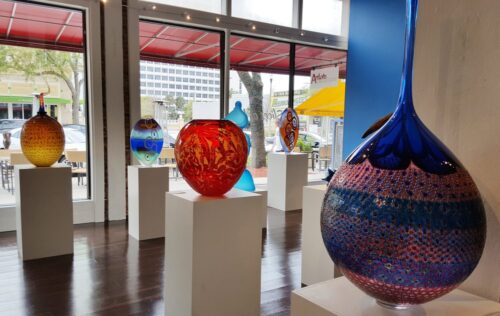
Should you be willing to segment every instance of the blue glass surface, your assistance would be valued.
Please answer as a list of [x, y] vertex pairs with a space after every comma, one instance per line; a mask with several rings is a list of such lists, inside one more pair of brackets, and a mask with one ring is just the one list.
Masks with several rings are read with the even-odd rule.
[[226, 116], [226, 119], [231, 121], [241, 128], [243, 129], [249, 126], [249, 120], [247, 115], [242, 109], [242, 104], [240, 101], [236, 101], [234, 109]]
[[411, 162], [423, 170], [431, 173], [444, 175], [454, 173], [461, 165], [455, 157], [442, 143], [422, 122], [417, 115], [414, 108], [412, 92], [413, 63], [416, 21], [418, 9], [418, 0], [409, 0], [407, 16], [405, 59], [401, 83], [400, 95], [396, 110], [388, 122], [378, 131], [363, 143], [347, 158], [347, 162], [356, 164], [361, 163], [368, 158], [373, 166], [381, 169], [398, 170], [407, 169]]
[[245, 170], [240, 178], [233, 188], [235, 188], [246, 191], [253, 192], [254, 192], [256, 188], [255, 187], [254, 181], [252, 176], [248, 169], [245, 169]]
[[163, 147], [163, 131], [160, 125], [152, 118], [143, 118], [137, 122], [131, 132], [130, 139], [130, 146], [132, 152], [142, 165], [149, 166], [156, 162]]

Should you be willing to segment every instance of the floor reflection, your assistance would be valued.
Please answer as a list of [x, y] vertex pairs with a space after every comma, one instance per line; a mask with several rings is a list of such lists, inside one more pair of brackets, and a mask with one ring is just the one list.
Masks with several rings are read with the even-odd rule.
[[[76, 225], [74, 233], [74, 255], [69, 255], [23, 262], [18, 258], [15, 232], [0, 233], [0, 315], [160, 315], [164, 315], [163, 291], [164, 251], [164, 239], [157, 239], [139, 242], [128, 236], [125, 220], [108, 224], [92, 224]], [[268, 229], [263, 234], [262, 267], [262, 288], [261, 303], [262, 315], [289, 315], [290, 291], [300, 287], [300, 276], [301, 212], [285, 212], [269, 209]]]

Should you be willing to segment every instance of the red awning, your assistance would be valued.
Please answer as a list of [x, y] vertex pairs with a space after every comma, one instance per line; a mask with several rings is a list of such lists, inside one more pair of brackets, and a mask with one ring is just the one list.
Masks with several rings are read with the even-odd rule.
[[[140, 39], [141, 59], [171, 63], [177, 63], [218, 68], [220, 63], [220, 33], [152, 22], [140, 21]], [[289, 74], [289, 61], [290, 45], [287, 43], [241, 36], [233, 35], [230, 38], [231, 53], [230, 57], [231, 69], [238, 70], [285, 74]], [[339, 64], [341, 77], [345, 78], [346, 67], [345, 62], [347, 52], [339, 50], [313, 47], [302, 45], [296, 45], [296, 74], [308, 76], [312, 68], [322, 67], [334, 64]]]
[[[67, 9], [45, 5], [0, 0], [0, 44], [83, 52], [83, 12], [77, 10]], [[220, 33], [192, 28], [163, 24], [152, 22], [141, 21], [139, 26], [141, 59], [163, 62], [218, 68], [221, 62], [220, 51]], [[230, 63], [231, 69], [237, 70], [289, 74], [289, 56], [290, 44], [282, 42], [232, 35], [230, 39], [231, 50]], [[346, 52], [338, 50], [296, 45], [296, 75], [309, 75], [312, 68], [316, 68], [339, 63], [341, 76], [345, 78], [345, 66]]]
[[82, 21], [83, 15], [81, 11], [66, 9], [44, 5], [31, 4], [22, 2], [13, 2], [0, 0], [0, 44], [16, 45], [23, 46], [54, 49], [69, 51], [83, 51], [83, 25]]

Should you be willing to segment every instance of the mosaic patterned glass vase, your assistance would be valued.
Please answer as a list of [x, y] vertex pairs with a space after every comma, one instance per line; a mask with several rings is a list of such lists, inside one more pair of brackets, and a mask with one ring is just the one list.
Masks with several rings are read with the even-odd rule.
[[156, 120], [150, 117], [146, 117], [139, 120], [131, 131], [130, 140], [131, 151], [143, 166], [149, 166], [156, 162], [160, 154], [163, 147], [163, 130]]
[[289, 153], [293, 151], [297, 142], [299, 134], [299, 118], [295, 110], [291, 108], [286, 108], [282, 113], [280, 117], [279, 122], [280, 141], [285, 153]]
[[247, 145], [243, 131], [231, 121], [227, 120], [194, 120], [186, 124], [180, 131], [175, 146], [175, 155], [179, 171], [190, 186], [199, 193], [206, 196], [219, 196], [223, 195], [231, 189], [240, 178], [245, 169], [248, 152]]
[[35, 102], [39, 102], [39, 110], [36, 116], [29, 119], [23, 126], [21, 131], [20, 140], [22, 151], [26, 158], [34, 165], [38, 167], [49, 167], [59, 160], [63, 152], [65, 144], [65, 138], [64, 131], [60, 123], [46, 113], [45, 108], [43, 94], [35, 96]]
[[369, 295], [377, 299], [380, 305], [399, 309], [433, 300], [453, 290], [470, 275], [478, 263], [484, 247], [486, 231], [486, 222], [484, 209], [480, 194], [471, 177], [457, 159], [422, 123], [414, 110], [412, 94], [412, 74], [415, 31], [418, 0], [407, 0], [407, 27], [405, 60], [400, 96], [396, 111], [386, 124], [355, 150], [336, 173], [331, 181], [323, 203], [321, 218], [321, 232], [326, 247], [332, 259], [348, 279]]

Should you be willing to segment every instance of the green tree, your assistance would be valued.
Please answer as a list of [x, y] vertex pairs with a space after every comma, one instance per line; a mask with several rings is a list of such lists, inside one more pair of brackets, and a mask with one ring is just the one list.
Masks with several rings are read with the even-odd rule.
[[73, 124], [79, 124], [80, 97], [85, 79], [84, 76], [83, 54], [79, 53], [66, 52], [53, 50], [39, 49], [0, 45], [0, 72], [5, 72], [22, 73], [29, 79], [37, 77], [41, 77], [47, 80], [47, 77], [55, 77], [61, 79], [66, 85], [70, 91], [72, 98], [72, 118]]
[[170, 95], [167, 95], [165, 99], [165, 103], [167, 106], [172, 105], [176, 104], [175, 103], [175, 99], [174, 96], [169, 94]]
[[246, 89], [249, 95], [250, 105], [250, 124], [252, 148], [251, 147], [253, 159], [251, 163], [252, 167], [257, 168], [266, 167], [265, 137], [263, 107], [263, 84], [261, 76], [259, 73], [238, 71], [238, 74]]
[[186, 100], [181, 96], [180, 96], [175, 99], [176, 110], [177, 109], [179, 111], [183, 111], [184, 109], [185, 103], [186, 105]]
[[187, 122], [191, 121], [192, 119], [192, 113], [193, 101], [191, 100], [185, 105], [184, 110], [184, 121]]

